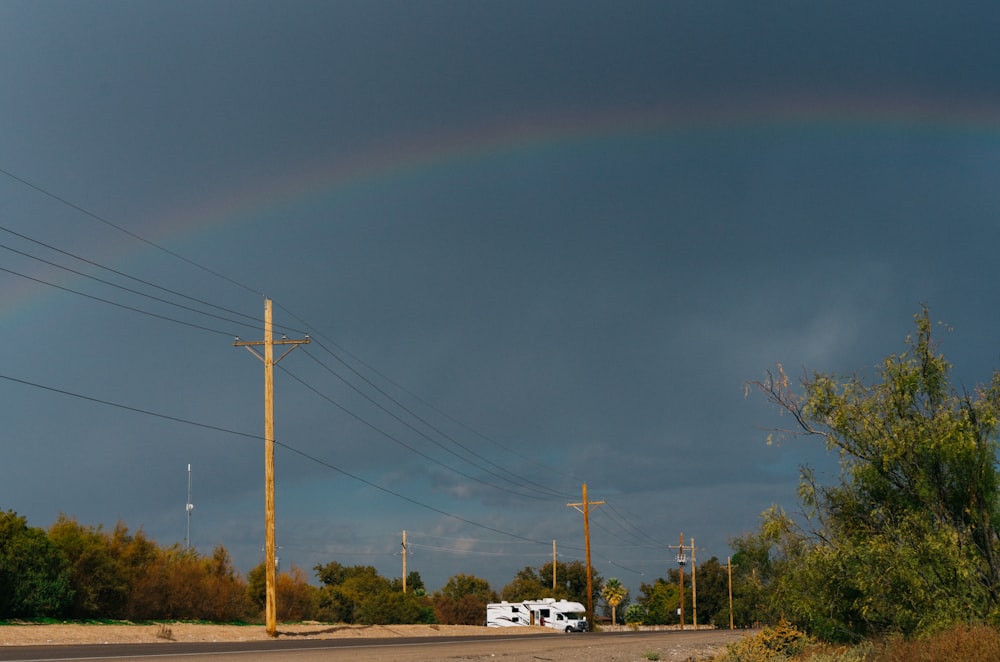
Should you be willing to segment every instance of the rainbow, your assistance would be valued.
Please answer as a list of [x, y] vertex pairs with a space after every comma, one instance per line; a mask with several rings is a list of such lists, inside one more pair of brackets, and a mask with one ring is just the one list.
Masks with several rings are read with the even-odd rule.
[[770, 131], [796, 129], [813, 131], [986, 133], [996, 135], [1000, 129], [1000, 106], [959, 106], [906, 101], [853, 104], [797, 100], [741, 105], [731, 104], [715, 109], [677, 107], [653, 110], [618, 109], [602, 113], [524, 118], [458, 129], [442, 134], [424, 135], [371, 148], [365, 152], [339, 156], [303, 166], [284, 177], [265, 182], [253, 182], [223, 194], [204, 205], [154, 220], [152, 238], [158, 242], [238, 223], [295, 205], [363, 187], [390, 186], [395, 181], [430, 170], [475, 166], [490, 159], [508, 156], [526, 159], [546, 151], [617, 140], [658, 139], [731, 131]]
[[[170, 212], [136, 222], [129, 219], [108, 219], [157, 244], [175, 248], [204, 236], [297, 205], [372, 186], [391, 187], [393, 183], [422, 172], [474, 167], [500, 157], [529, 159], [547, 151], [615, 141], [664, 139], [730, 132], [755, 132], [788, 130], [866, 132], [938, 132], [1000, 136], [1000, 106], [883, 100], [861, 102], [782, 100], [763, 102], [728, 102], [715, 108], [681, 106], [652, 109], [613, 109], [603, 112], [518, 118], [456, 129], [440, 134], [418, 136], [370, 148], [366, 151], [305, 163], [289, 174], [263, 182], [251, 181], [188, 208], [172, 207]], [[5, 311], [26, 306], [45, 286], [26, 281], [0, 289], [0, 319]], [[124, 237], [104, 250], [107, 254], [120, 256], [141, 246], [135, 239]], [[4, 273], [5, 280], [17, 279]]]

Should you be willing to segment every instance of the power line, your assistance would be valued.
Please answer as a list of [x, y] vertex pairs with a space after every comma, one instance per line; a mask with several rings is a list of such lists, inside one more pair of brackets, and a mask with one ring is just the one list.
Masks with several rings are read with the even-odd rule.
[[[137, 240], [170, 256], [244, 290], [259, 296], [265, 296], [262, 292], [256, 290], [207, 266], [173, 251], [101, 216], [5, 169], [0, 167], [0, 173], [35, 191]], [[429, 409], [443, 416], [451, 422], [518, 457], [544, 469], [551, 474], [556, 473], [572, 479], [571, 475], [539, 463], [532, 458], [525, 456], [496, 440], [478, 431], [433, 405], [413, 392], [407, 389], [355, 355], [333, 342], [336, 347], [373, 373], [415, 399]], [[236, 334], [181, 320], [112, 301], [55, 284], [5, 268], [0, 267], [2, 271], [51, 287], [110, 305], [156, 318], [222, 335], [232, 336]], [[522, 477], [498, 465], [469, 449], [441, 431], [398, 401], [365, 377], [328, 348], [321, 344], [320, 346], [347, 367], [370, 386], [415, 418], [454, 443], [467, 452], [524, 482], [537, 485], [550, 494], [559, 495], [538, 483]], [[253, 317], [213, 304], [149, 282], [85, 259], [0, 226], [1, 229], [24, 239], [124, 277], [178, 296], [255, 321], [260, 321]], [[240, 322], [195, 309], [112, 283], [27, 254], [3, 245], [7, 249], [71, 272], [126, 291], [200, 314], [230, 322], [248, 326], [245, 322]], [[471, 477], [466, 477], [505, 491], [511, 491]], [[476, 467], [509, 482], [515, 482], [480, 467]], [[295, 314], [280, 306], [295, 319], [304, 324]], [[454, 455], [475, 466], [475, 464], [449, 450]], [[402, 422], [398, 417], [379, 405], [382, 409]], [[375, 427], [358, 417], [350, 414], [370, 426]], [[420, 434], [434, 443], [438, 443], [421, 433]], [[324, 337], [315, 331], [314, 335]], [[649, 537], [636, 527], [632, 527]], [[416, 429], [407, 425], [419, 433]]]
[[[249, 324], [204, 311], [159, 297], [115, 283], [94, 276], [28, 253], [0, 243], [0, 248], [8, 251], [40, 262], [65, 271], [123, 291], [173, 306], [178, 308], [224, 321], [249, 326]], [[1, 226], [0, 230], [6, 230]]]
[[231, 337], [238, 334], [216, 329], [145, 310], [99, 297], [53, 283], [6, 268], [0, 267], [1, 271], [41, 284], [99, 302], [166, 321], [206, 331]]
[[284, 367], [278, 366], [286, 374], [320, 397], [356, 420], [388, 439], [427, 460], [447, 470], [465, 478], [489, 487], [518, 496], [526, 498], [536, 498], [538, 496], [515, 491], [490, 482], [463, 472], [440, 461], [412, 446], [348, 409], [329, 396], [323, 393]]
[[[542, 544], [549, 542], [537, 540], [471, 520], [417, 500], [363, 478], [283, 442], [275, 440], [274, 444], [317, 464], [375, 489], [420, 507], [481, 529], [520, 540]], [[196, 421], [110, 401], [13, 377], [0, 373], [0, 378], [7, 381], [90, 402], [175, 422], [256, 440], [263, 439], [260, 435], [236, 431], [219, 426]]]
[[[312, 329], [310, 331], [314, 337], [326, 340], [339, 350], [386, 382], [413, 398], [425, 407], [444, 417], [453, 423], [493, 445], [501, 448], [511, 454], [544, 470], [549, 475], [556, 474], [575, 480], [575, 476], [565, 473], [554, 467], [542, 464], [533, 458], [522, 454], [499, 441], [477, 430], [442, 410], [391, 378], [370, 364], [326, 336], [320, 330]], [[317, 341], [316, 344], [326, 351], [360, 377], [370, 384], [372, 383], [345, 360], [323, 344]], [[303, 326], [310, 328], [309, 324], [294, 313], [277, 302], [276, 305]], [[559, 496], [571, 497], [573, 493], [567, 492]]]
[[263, 297], [265, 295], [240, 282], [226, 276], [204, 265], [183, 256], [139, 235], [44, 188], [18, 176], [5, 169], [0, 168], [0, 173], [20, 183], [89, 217], [121, 232], [176, 259], [195, 267], [249, 292]]
[[[515, 484], [518, 483], [508, 478], [475, 463], [453, 451], [415, 427], [363, 392], [319, 360], [308, 351], [304, 350], [307, 355], [350, 388], [381, 410], [414, 432], [455, 457], [501, 480]], [[523, 483], [535, 485], [539, 488], [536, 492], [553, 497], [562, 497], [563, 495], [533, 481], [520, 477], [468, 448], [429, 423], [393, 399], [376, 386], [365, 380], [379, 392], [401, 407], [405, 411], [436, 432], [476, 458], [513, 476]], [[517, 485], [529, 489], [533, 489], [528, 485]]]
[[[214, 304], [209, 302], [131, 275], [62, 249], [6, 227], [0, 225], [0, 230], [24, 240], [111, 273], [173, 295], [253, 321], [257, 325], [261, 324], [260, 318]], [[67, 268], [54, 264], [54, 266], [65, 269]], [[79, 272], [72, 271], [80, 275], [86, 275]]]

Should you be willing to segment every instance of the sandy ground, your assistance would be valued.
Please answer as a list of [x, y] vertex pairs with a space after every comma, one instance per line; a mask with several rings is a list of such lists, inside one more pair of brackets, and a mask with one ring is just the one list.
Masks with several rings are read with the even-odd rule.
[[[0, 646], [37, 645], [127, 643], [248, 641], [269, 639], [263, 625], [218, 625], [179, 623], [158, 624], [22, 624], [0, 625]], [[383, 638], [452, 635], [466, 636], [486, 634], [524, 634], [531, 632], [560, 634], [552, 630], [538, 627], [510, 628], [488, 628], [477, 626], [435, 625], [400, 625], [382, 626], [336, 625], [313, 623], [298, 624], [282, 624], [278, 626], [278, 639], [306, 639], [379, 637]]]

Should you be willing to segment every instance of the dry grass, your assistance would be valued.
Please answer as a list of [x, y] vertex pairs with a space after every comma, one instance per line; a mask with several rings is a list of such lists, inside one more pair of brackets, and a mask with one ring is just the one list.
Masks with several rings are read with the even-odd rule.
[[959, 626], [924, 639], [887, 642], [874, 659], [884, 662], [995, 662], [1000, 659], [1000, 633], [994, 628], [986, 626]]
[[958, 626], [931, 636], [914, 640], [890, 639], [878, 642], [867, 641], [857, 646], [838, 646], [811, 642], [788, 624], [770, 628], [766, 628], [755, 636], [730, 644], [724, 654], [716, 658], [716, 662], [774, 662], [779, 659], [795, 662], [1000, 662], [1000, 630], [986, 626]]

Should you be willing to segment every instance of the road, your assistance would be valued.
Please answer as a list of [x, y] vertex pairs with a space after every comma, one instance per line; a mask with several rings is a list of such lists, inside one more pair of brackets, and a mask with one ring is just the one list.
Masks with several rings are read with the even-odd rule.
[[111, 661], [119, 662], [146, 661], [152, 658], [175, 660], [202, 660], [209, 655], [212, 662], [236, 662], [292, 660], [296, 662], [387, 662], [428, 662], [448, 660], [506, 662], [639, 662], [649, 659], [654, 652], [660, 661], [707, 660], [728, 642], [744, 637], [749, 631], [701, 630], [695, 631], [593, 633], [570, 635], [550, 635], [450, 637], [418, 637], [403, 639], [349, 639], [199, 643], [80, 645], [72, 646], [13, 646], [0, 648], [0, 662]]

